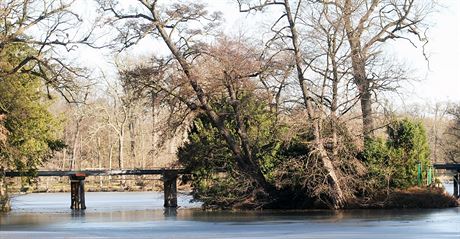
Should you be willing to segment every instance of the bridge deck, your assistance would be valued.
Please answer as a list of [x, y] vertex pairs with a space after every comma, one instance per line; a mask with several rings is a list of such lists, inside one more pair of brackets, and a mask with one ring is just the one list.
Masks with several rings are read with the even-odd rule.
[[435, 169], [440, 169], [453, 170], [460, 171], [460, 163], [437, 163], [433, 164], [433, 166]]
[[161, 175], [169, 173], [181, 174], [185, 174], [189, 173], [185, 169], [181, 168], [161, 168], [157, 169], [133, 169], [111, 170], [92, 170], [70, 171], [61, 171], [57, 170], [51, 171], [37, 171], [37, 173], [32, 175], [28, 175], [27, 173], [15, 171], [9, 171], [5, 172], [5, 177], [12, 177], [35, 176], [43, 177], [50, 176], [71, 176], [75, 175], [94, 176], [127, 175]]
[[189, 173], [183, 168], [160, 168], [156, 169], [131, 169], [109, 170], [90, 170], [68, 171], [38, 171], [32, 174], [24, 172], [12, 171], [2, 172], [5, 176], [10, 177], [39, 176], [37, 177], [56, 176], [61, 176], [59, 177], [67, 176], [70, 178], [71, 194], [71, 209], [78, 210], [82, 210], [86, 209], [85, 198], [85, 189], [84, 191], [85, 179], [88, 176], [99, 176], [122, 175], [162, 175], [163, 186], [164, 190], [164, 207], [171, 208], [177, 207], [177, 180], [178, 174], [185, 174]]

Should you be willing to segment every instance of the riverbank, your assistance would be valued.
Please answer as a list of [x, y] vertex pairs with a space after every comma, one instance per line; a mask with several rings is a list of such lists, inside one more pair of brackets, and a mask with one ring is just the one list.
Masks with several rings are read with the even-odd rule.
[[[440, 208], [459, 207], [460, 201], [453, 197], [442, 188], [430, 187], [414, 187], [404, 190], [394, 190], [376, 195], [372, 198], [365, 200], [358, 198], [348, 204], [346, 209], [386, 209], [409, 208]], [[126, 180], [124, 186], [120, 180], [115, 180], [110, 183], [101, 184], [101, 181], [88, 181], [85, 185], [85, 192], [163, 192], [163, 183], [158, 180], [150, 180], [141, 185], [133, 183], [134, 181]], [[63, 180], [52, 184], [37, 184], [33, 187], [22, 188], [18, 186], [9, 189], [11, 194], [46, 193], [59, 193], [63, 192], [68, 193], [71, 191], [67, 180]], [[191, 188], [189, 184], [184, 184], [178, 183], [178, 190], [184, 192], [190, 192]], [[314, 207], [300, 208], [301, 209], [323, 209], [327, 206], [312, 206]]]
[[352, 206], [352, 208], [377, 209], [387, 209], [410, 208], [441, 208], [458, 207], [460, 204], [460, 200], [447, 193], [443, 188], [429, 187], [414, 187], [404, 190], [392, 190], [391, 192], [378, 195], [366, 202], [361, 201]]
[[[395, 190], [387, 194], [382, 194], [372, 199], [365, 201], [360, 201], [358, 200], [348, 205], [345, 209], [349, 210], [360, 209], [412, 209], [417, 208], [424, 209], [447, 208], [456, 207], [460, 206], [460, 199], [456, 199], [451, 195], [450, 195], [442, 188], [422, 188], [415, 187], [404, 190]], [[109, 187], [103, 190], [89, 190], [86, 192], [108, 192], [106, 193], [115, 192], [113, 193], [120, 192], [146, 193], [150, 192], [159, 193], [162, 195], [162, 187], [158, 187], [151, 190], [146, 190], [139, 187], [135, 188], [128, 188], [124, 190], [118, 187]], [[67, 192], [66, 190], [52, 191], [50, 190], [46, 192], [32, 191], [34, 192], [19, 192], [11, 195], [14, 197], [32, 193], [50, 193], [48, 194]], [[186, 195], [190, 195], [190, 189], [189, 185], [179, 187], [179, 194]], [[317, 209], [323, 209], [325, 208], [315, 208]], [[189, 199], [192, 200], [191, 196]], [[311, 209], [316, 209], [314, 208], [308, 208]]]

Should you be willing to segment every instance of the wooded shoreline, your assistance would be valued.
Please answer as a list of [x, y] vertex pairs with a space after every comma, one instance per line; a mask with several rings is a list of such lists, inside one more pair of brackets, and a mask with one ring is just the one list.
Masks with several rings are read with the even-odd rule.
[[[434, 187], [438, 183], [435, 174], [436, 163], [456, 163], [460, 158], [460, 103], [451, 102], [415, 109], [395, 100], [401, 93], [400, 89], [417, 79], [410, 68], [404, 64], [404, 56], [390, 50], [392, 44], [414, 47], [426, 61], [425, 45], [429, 44], [427, 19], [438, 6], [436, 1], [410, 0], [345, 0], [341, 1], [249, 0], [234, 0], [234, 19], [244, 15], [239, 33], [225, 31], [222, 5], [214, 9], [210, 4], [190, 0], [178, 1], [137, 1], [95, 0], [90, 12], [80, 13], [79, 1], [12, 0], [2, 5], [0, 31], [0, 206], [9, 199], [4, 172], [12, 172], [14, 177], [21, 177], [18, 190], [27, 191], [42, 169], [60, 169], [59, 173], [42, 175], [70, 177], [74, 208], [84, 210], [86, 176], [98, 176], [99, 180], [89, 191], [112, 190], [112, 175], [118, 175], [119, 188], [135, 190], [149, 186], [153, 189], [159, 185], [147, 185], [145, 177], [128, 182], [127, 172], [140, 175], [161, 167], [182, 167], [191, 177], [183, 177], [184, 184], [188, 184], [194, 199], [203, 203], [203, 208], [211, 210], [244, 209], [365, 208], [446, 207], [459, 205], [457, 201]], [[73, 58], [72, 52], [85, 46], [111, 56], [89, 67]], [[175, 207], [177, 171], [162, 174], [165, 191], [165, 206]], [[143, 57], [134, 52], [135, 47], [146, 48]], [[94, 168], [92, 175], [74, 170]], [[89, 68], [110, 64], [108, 69]], [[265, 19], [256, 26], [251, 20]], [[143, 45], [146, 39], [156, 44]], [[95, 169], [110, 169], [111, 174]], [[456, 185], [460, 174], [455, 174]]]

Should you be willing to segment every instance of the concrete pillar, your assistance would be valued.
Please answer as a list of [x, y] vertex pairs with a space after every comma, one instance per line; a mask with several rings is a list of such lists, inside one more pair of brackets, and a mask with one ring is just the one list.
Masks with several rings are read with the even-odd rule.
[[82, 174], [76, 174], [70, 176], [71, 188], [71, 204], [70, 208], [76, 210], [82, 210], [86, 209], [85, 200], [85, 196], [84, 183], [86, 175]]
[[173, 208], [177, 207], [177, 174], [178, 173], [174, 172], [167, 171], [163, 173], [164, 194], [164, 207], [168, 208], [173, 207]]

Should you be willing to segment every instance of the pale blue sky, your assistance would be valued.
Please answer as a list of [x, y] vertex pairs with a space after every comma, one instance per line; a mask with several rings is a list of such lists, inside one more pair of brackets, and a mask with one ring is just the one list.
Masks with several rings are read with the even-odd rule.
[[460, 101], [460, 1], [456, 0], [444, 0], [440, 2], [446, 7], [441, 9], [430, 18], [436, 24], [429, 30], [429, 43], [427, 46], [427, 51], [429, 55], [430, 63], [430, 70], [424, 65], [424, 60], [419, 57], [415, 63], [419, 69], [420, 74], [426, 73], [426, 78], [418, 84], [414, 84], [414, 93], [413, 100], [418, 100], [428, 99], [432, 101], [437, 100], [437, 101], [444, 100]]
[[[429, 57], [430, 68], [421, 53], [420, 49], [415, 49], [409, 44], [397, 42], [391, 45], [392, 54], [404, 61], [407, 65], [413, 69], [412, 77], [421, 80], [405, 85], [402, 91], [402, 97], [395, 97], [392, 101], [397, 104], [403, 99], [408, 103], [430, 103], [442, 101], [455, 101], [460, 102], [460, 0], [440, 0], [439, 2], [444, 6], [430, 16], [429, 21], [432, 26], [427, 33], [429, 38], [429, 43], [425, 49]], [[263, 16], [254, 17], [243, 13], [239, 13], [235, 1], [225, 0], [216, 0], [214, 1], [208, 1], [211, 8], [223, 11], [226, 21], [225, 27], [227, 32], [231, 32], [240, 31], [249, 21], [252, 26], [263, 23]], [[113, 67], [106, 61], [111, 61], [111, 56], [106, 52], [105, 58], [103, 52], [90, 49], [80, 48], [77, 54], [80, 62], [91, 68], [96, 68], [105, 69], [107, 75], [112, 75]], [[131, 53], [147, 56], [162, 49], [152, 50], [153, 46], [159, 44], [154, 44], [150, 41], [145, 41], [132, 49]], [[250, 31], [244, 31], [246, 36], [252, 32]], [[259, 29], [253, 29], [252, 31], [257, 31]]]

